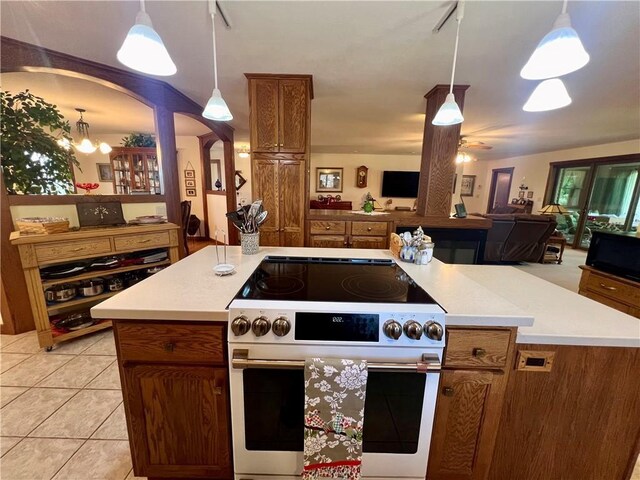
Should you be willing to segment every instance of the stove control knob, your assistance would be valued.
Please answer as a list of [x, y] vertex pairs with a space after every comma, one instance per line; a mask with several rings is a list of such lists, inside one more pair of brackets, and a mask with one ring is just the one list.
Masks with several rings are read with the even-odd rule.
[[402, 334], [402, 327], [400, 323], [393, 319], [389, 319], [384, 323], [383, 327], [383, 331], [386, 336], [394, 340], [398, 340]]
[[241, 315], [235, 318], [234, 319], [231, 324], [231, 329], [235, 336], [241, 336], [245, 334], [249, 331], [251, 327], [251, 323], [246, 317]]
[[273, 323], [272, 330], [276, 336], [283, 337], [287, 335], [291, 329], [291, 325], [288, 319], [284, 317], [278, 317]]
[[438, 341], [442, 340], [443, 335], [444, 331], [442, 326], [437, 322], [433, 321], [429, 321], [425, 323], [424, 328], [425, 335], [432, 340]]
[[422, 336], [423, 330], [422, 326], [416, 320], [410, 320], [405, 323], [403, 328], [406, 336], [410, 338], [415, 340], [419, 340]]
[[258, 337], [266, 335], [269, 331], [271, 327], [271, 323], [264, 315], [255, 319], [252, 324], [252, 330], [254, 334]]

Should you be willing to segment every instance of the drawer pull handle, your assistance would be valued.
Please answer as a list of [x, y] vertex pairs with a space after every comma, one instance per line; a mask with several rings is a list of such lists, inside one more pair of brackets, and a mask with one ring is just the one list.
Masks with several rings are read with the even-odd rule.
[[608, 286], [603, 283], [600, 283], [600, 287], [606, 290], [612, 291], [616, 291], [617, 289], [617, 288], [612, 286]]
[[171, 342], [170, 342], [164, 344], [164, 350], [167, 352], [173, 352], [175, 348], [175, 343]]
[[331, 229], [331, 227], [330, 226], [326, 226], [326, 229], [327, 231]]
[[77, 247], [71, 250], [74, 252], [77, 252], [85, 249], [83, 248], [85, 247]]
[[139, 243], [148, 243], [152, 240], [150, 239], [143, 239], [145, 240], [140, 240]]
[[367, 230], [367, 231], [371, 232], [369, 231], [372, 231], [372, 228], [370, 227], [368, 227]]
[[472, 351], [473, 356], [479, 358], [484, 357], [486, 354], [486, 350], [482, 348], [474, 348]]
[[451, 387], [443, 387], [442, 392], [443, 395], [445, 396], [452, 397], [454, 394], [454, 389]]

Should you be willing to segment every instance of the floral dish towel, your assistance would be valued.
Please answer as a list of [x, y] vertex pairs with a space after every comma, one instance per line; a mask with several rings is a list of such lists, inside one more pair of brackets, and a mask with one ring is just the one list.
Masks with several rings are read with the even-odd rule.
[[303, 480], [329, 479], [348, 480], [359, 480], [361, 468], [364, 412], [367, 378], [367, 364], [365, 360], [331, 359], [312, 358], [305, 361], [305, 407], [304, 430], [304, 466], [302, 476]]

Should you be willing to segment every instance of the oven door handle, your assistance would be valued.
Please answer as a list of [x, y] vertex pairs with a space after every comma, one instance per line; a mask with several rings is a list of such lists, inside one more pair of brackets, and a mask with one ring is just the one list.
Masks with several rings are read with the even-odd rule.
[[[433, 354], [422, 354], [422, 361], [411, 363], [381, 362], [368, 362], [368, 369], [372, 371], [395, 372], [438, 373], [441, 369], [441, 363], [439, 357]], [[248, 349], [234, 349], [232, 357], [232, 368], [237, 369], [253, 368], [256, 369], [297, 369], [304, 368], [305, 360], [286, 360], [264, 359], [248, 359]]]

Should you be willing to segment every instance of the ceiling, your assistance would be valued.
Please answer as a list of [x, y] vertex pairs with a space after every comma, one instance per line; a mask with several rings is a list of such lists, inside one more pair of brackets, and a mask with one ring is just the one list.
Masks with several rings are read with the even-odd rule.
[[[313, 74], [315, 98], [312, 104], [312, 152], [402, 154], [420, 153], [424, 126], [425, 93], [437, 84], [449, 82], [456, 22], [449, 20], [438, 35], [431, 31], [450, 3], [445, 1], [288, 1], [227, 1], [223, 3], [233, 25], [227, 30], [217, 16], [218, 64], [220, 88], [232, 112], [237, 141], [248, 141], [248, 108], [246, 72]], [[640, 12], [637, 2], [611, 1], [569, 2], [569, 14], [592, 60], [586, 67], [563, 78], [574, 101], [571, 106], [553, 112], [527, 113], [520, 109], [537, 83], [519, 78], [519, 71], [561, 10], [561, 1], [467, 1], [465, 18], [462, 24], [456, 83], [472, 85], [466, 95], [462, 135], [494, 145], [494, 150], [475, 152], [479, 159], [493, 159], [640, 138]], [[1, 34], [120, 68], [115, 56], [138, 10], [138, 1], [40, 1], [2, 2]], [[165, 80], [203, 106], [212, 91], [211, 30], [206, 1], [147, 1], [147, 11], [177, 66], [178, 74]]]

